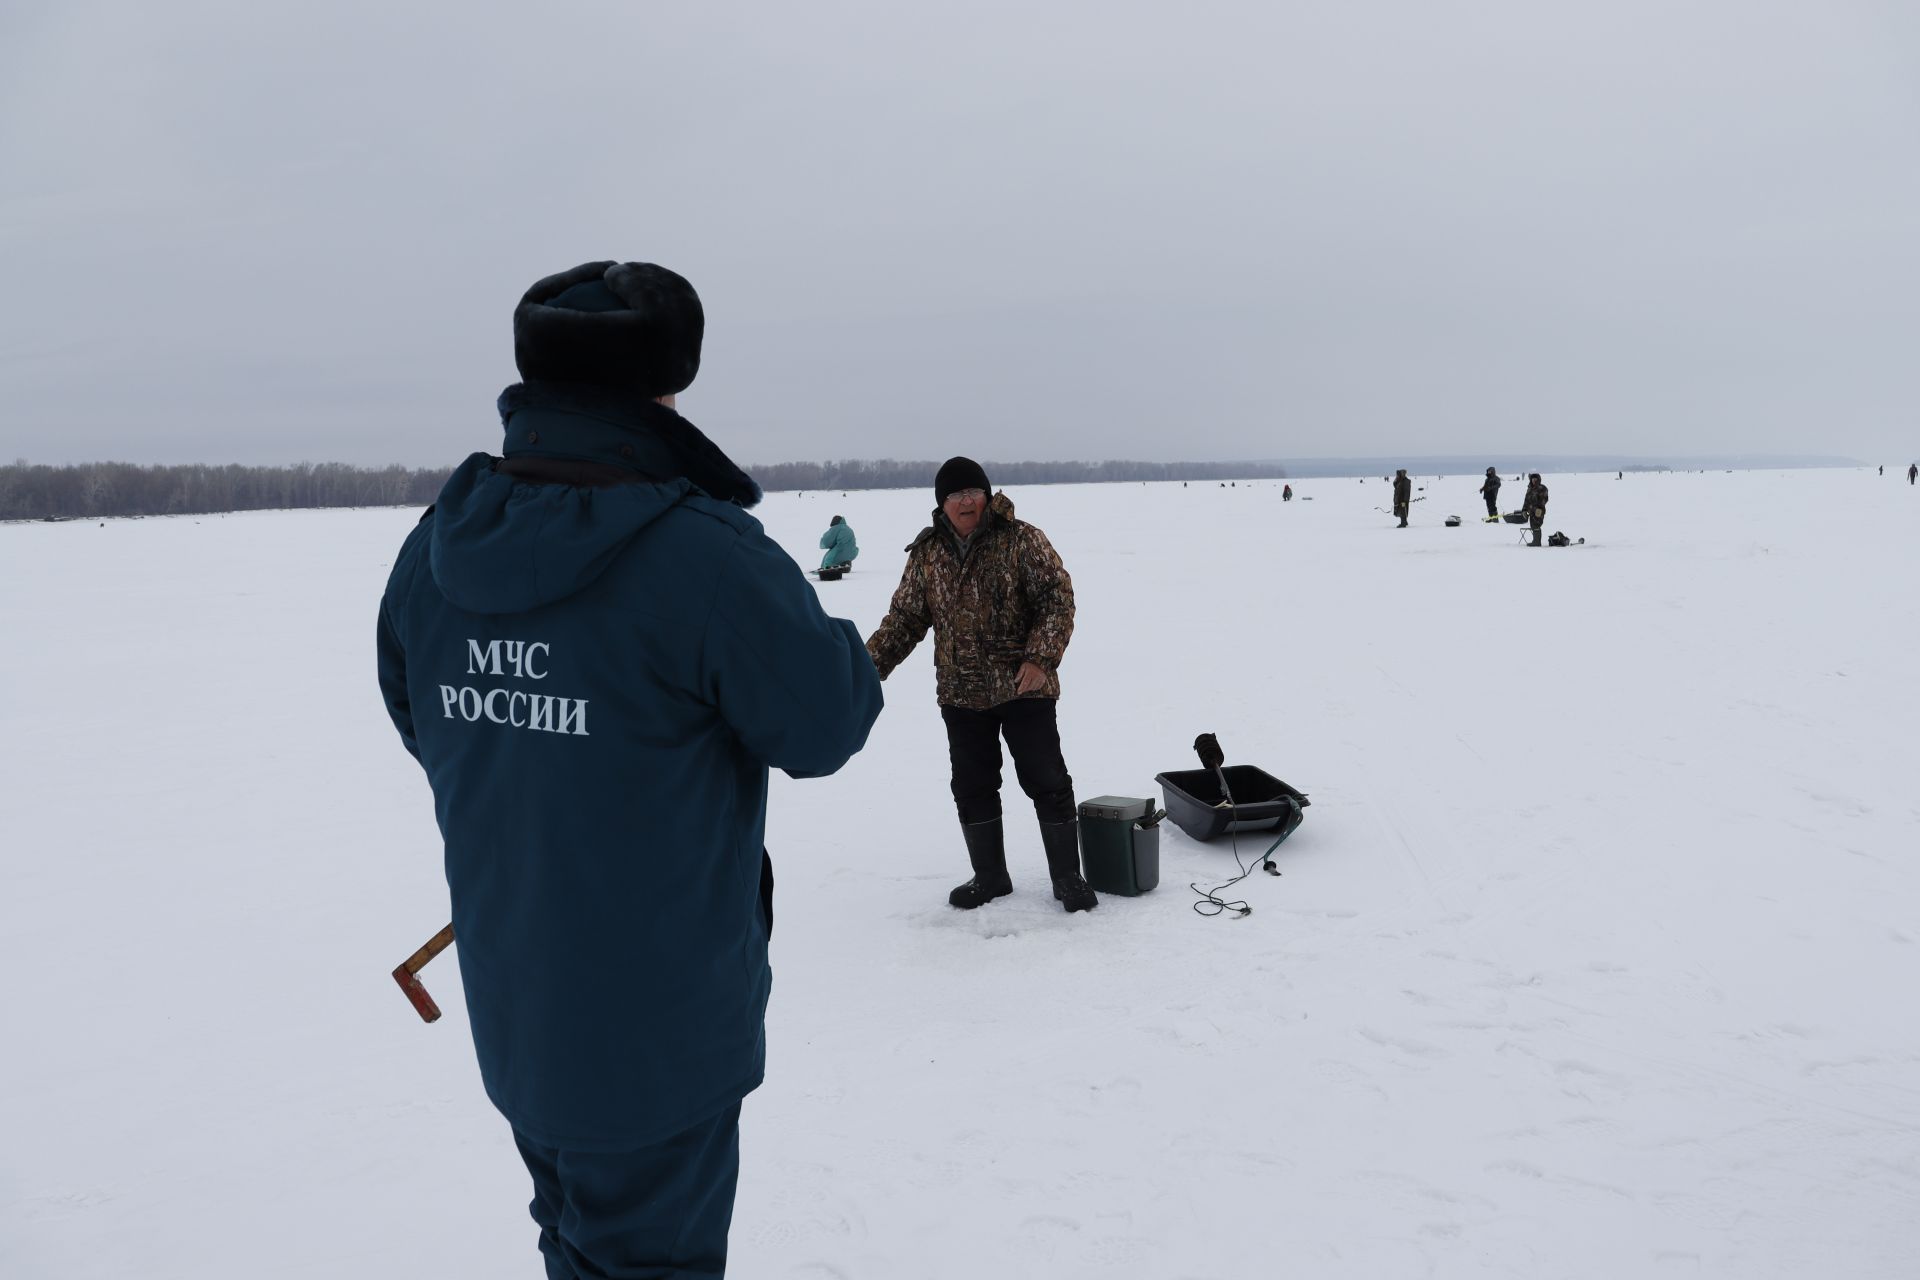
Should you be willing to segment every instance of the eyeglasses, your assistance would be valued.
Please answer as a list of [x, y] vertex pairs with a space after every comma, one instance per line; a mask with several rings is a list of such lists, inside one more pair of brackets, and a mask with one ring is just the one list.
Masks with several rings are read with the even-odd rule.
[[984, 500], [986, 496], [984, 489], [972, 488], [952, 492], [947, 496], [946, 501], [977, 502]]

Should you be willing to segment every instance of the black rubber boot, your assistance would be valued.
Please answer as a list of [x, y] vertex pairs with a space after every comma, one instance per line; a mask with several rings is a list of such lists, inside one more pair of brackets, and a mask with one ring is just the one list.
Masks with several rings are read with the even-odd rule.
[[1040, 827], [1055, 898], [1070, 912], [1089, 910], [1098, 905], [1097, 895], [1082, 876], [1078, 840], [1078, 818], [1062, 823], [1041, 823]]
[[999, 817], [986, 822], [961, 825], [974, 877], [951, 891], [949, 901], [952, 906], [965, 910], [975, 909], [996, 898], [1010, 894], [1012, 889], [1005, 858], [1003, 824]]

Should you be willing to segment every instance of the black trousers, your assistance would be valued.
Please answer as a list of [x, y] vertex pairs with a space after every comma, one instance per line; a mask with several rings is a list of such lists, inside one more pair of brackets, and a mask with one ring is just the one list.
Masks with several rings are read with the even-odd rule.
[[1002, 769], [1000, 739], [1003, 735], [1014, 760], [1016, 776], [1042, 823], [1062, 823], [1076, 817], [1072, 780], [1064, 762], [1057, 728], [1056, 701], [1050, 698], [1022, 698], [982, 711], [945, 706], [941, 708], [948, 735], [952, 773], [951, 788], [962, 824], [988, 822], [1002, 815], [1000, 792]]
[[1498, 516], [1497, 501], [1497, 494], [1487, 494], [1485, 497], [1488, 517], [1493, 517]]

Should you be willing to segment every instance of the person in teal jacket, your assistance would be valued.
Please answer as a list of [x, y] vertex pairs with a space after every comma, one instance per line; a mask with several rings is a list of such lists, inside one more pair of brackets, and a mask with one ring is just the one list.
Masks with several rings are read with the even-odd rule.
[[466, 1004], [485, 1091], [507, 1120], [534, 1183], [533, 1212], [550, 1276], [722, 1276], [737, 1178], [740, 1105], [763, 1078], [773, 885], [765, 845], [769, 768], [804, 779], [833, 773], [863, 746], [882, 705], [879, 678], [853, 623], [826, 616], [804, 574], [748, 512], [761, 490], [673, 405], [697, 369], [704, 315], [689, 283], [657, 265], [597, 262], [536, 282], [515, 313], [515, 356], [524, 380], [500, 396], [504, 456], [470, 455], [400, 547], [377, 616], [378, 683], [394, 726], [427, 775], [440, 828]]
[[819, 567], [823, 570], [848, 565], [856, 558], [859, 552], [854, 533], [841, 515], [834, 515], [827, 530], [822, 535], [819, 545], [826, 553]]

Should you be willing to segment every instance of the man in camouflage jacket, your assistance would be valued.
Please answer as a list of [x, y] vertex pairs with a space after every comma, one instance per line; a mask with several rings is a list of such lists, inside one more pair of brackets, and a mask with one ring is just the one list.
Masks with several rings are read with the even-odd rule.
[[1548, 491], [1539, 473], [1531, 473], [1522, 508], [1528, 519], [1532, 535], [1530, 546], [1541, 547], [1541, 535], [1549, 496]]
[[983, 467], [958, 456], [943, 464], [936, 480], [936, 507], [931, 524], [908, 546], [908, 561], [887, 615], [865, 643], [883, 681], [932, 629], [938, 696], [949, 740], [953, 793], [974, 875], [950, 894], [951, 905], [970, 910], [1013, 891], [1005, 859], [1000, 793], [1002, 736], [1012, 754], [1019, 783], [1036, 808], [1055, 897], [1070, 911], [1090, 909], [1098, 900], [1081, 875], [1073, 785], [1060, 749], [1056, 712], [1060, 689], [1058, 669], [1074, 627], [1072, 580], [1043, 532], [1016, 517], [1009, 497], [992, 492]]

